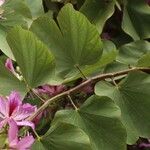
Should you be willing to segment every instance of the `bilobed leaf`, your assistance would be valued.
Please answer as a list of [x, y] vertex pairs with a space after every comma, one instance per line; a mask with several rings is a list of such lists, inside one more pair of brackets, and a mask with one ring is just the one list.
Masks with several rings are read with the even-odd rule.
[[80, 10], [82, 13], [86, 15], [89, 20], [97, 26], [97, 28], [101, 34], [103, 27], [108, 18], [110, 18], [114, 12], [115, 0], [111, 0], [107, 1], [103, 0], [86, 0], [84, 4], [82, 6]]
[[0, 95], [5, 95], [5, 96], [10, 94], [12, 90], [13, 91], [18, 91], [20, 92], [22, 96], [26, 96], [25, 95], [27, 92], [25, 84], [23, 81], [19, 81], [12, 73], [5, 68], [4, 64], [0, 61]]
[[92, 148], [92, 150], [117, 150], [115, 149], [122, 150], [126, 150], [126, 133], [119, 118], [120, 116], [120, 112], [119, 108], [115, 105], [111, 99], [107, 97], [104, 97], [92, 96], [83, 104], [79, 110], [66, 110], [58, 111], [55, 116], [53, 124], [54, 124], [60, 121], [61, 122], [65, 122], [79, 127], [89, 136]]
[[143, 39], [148, 38], [150, 38], [150, 32], [149, 28], [150, 22], [150, 8], [146, 3], [144, 0], [124, 0], [124, 7], [123, 18], [122, 27], [124, 31], [128, 34], [135, 40]]
[[36, 36], [32, 33], [29, 31], [25, 30], [20, 27], [16, 27], [9, 32], [7, 38], [8, 43], [19, 66], [23, 76], [25, 80], [30, 87], [34, 87], [38, 86], [42, 84], [51, 83], [52, 77], [52, 76], [54, 73], [54, 58], [50, 51], [48, 49], [41, 41], [37, 40]]
[[123, 45], [119, 48], [119, 54], [117, 58], [118, 61], [125, 64], [135, 66], [137, 65], [138, 61], [142, 56], [148, 52], [150, 52], [150, 43], [146, 41], [144, 41], [140, 40], [142, 41], [137, 41], [133, 42]]
[[127, 77], [118, 84], [118, 86], [113, 86], [112, 84], [105, 82], [101, 82], [97, 83], [95, 89], [95, 93], [100, 96], [107, 96], [113, 99], [118, 106], [120, 107], [121, 111], [122, 121], [124, 125], [126, 128], [128, 136], [128, 144], [132, 144], [135, 143], [138, 138], [141, 137], [149, 138], [150, 136], [149, 128], [150, 126], [150, 116], [149, 118], [150, 111], [149, 106], [150, 108], [150, 81], [150, 77], [148, 74], [141, 72], [131, 72]]
[[47, 133], [42, 137], [41, 141], [37, 141], [33, 144], [32, 149], [33, 150], [91, 150], [89, 139], [87, 135], [79, 128], [75, 126], [69, 124], [63, 123], [59, 123], [56, 125], [51, 127]]
[[85, 16], [78, 12], [74, 10], [71, 4], [68, 4], [63, 7], [59, 13], [57, 18], [60, 29], [58, 27], [54, 20], [44, 17], [41, 17], [34, 21], [32, 25], [30, 30], [37, 34], [38, 37], [47, 44], [54, 54], [56, 58], [57, 68], [59, 73], [60, 72], [66, 74], [72, 71], [76, 70], [78, 71], [75, 67], [77, 64], [80, 68], [84, 68], [86, 65], [90, 65], [95, 63], [100, 57], [102, 53], [102, 45], [99, 36], [98, 31], [97, 31], [95, 26], [90, 23]]

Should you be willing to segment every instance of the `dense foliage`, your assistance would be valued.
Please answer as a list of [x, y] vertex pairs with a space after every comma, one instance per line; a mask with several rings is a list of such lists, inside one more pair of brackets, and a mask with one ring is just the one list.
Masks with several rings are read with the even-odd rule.
[[146, 150], [150, 148], [150, 53], [150, 0], [42, 0], [0, 0], [0, 96], [0, 149], [33, 150], [137, 150]]

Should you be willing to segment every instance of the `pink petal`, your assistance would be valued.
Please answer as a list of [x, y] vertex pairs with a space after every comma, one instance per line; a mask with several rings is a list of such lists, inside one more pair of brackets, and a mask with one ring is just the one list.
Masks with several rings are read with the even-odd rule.
[[3, 118], [7, 116], [8, 116], [7, 108], [6, 108], [8, 104], [6, 103], [8, 103], [7, 100], [6, 100], [1, 97], [0, 98], [0, 117]]
[[25, 119], [35, 112], [37, 108], [35, 107], [37, 106], [33, 106], [27, 103], [28, 104], [25, 104], [21, 106], [20, 106], [14, 110], [13, 114], [12, 115], [12, 116], [14, 119], [19, 121], [20, 120], [24, 120]]
[[27, 121], [23, 120], [25, 121], [18, 121], [16, 122], [18, 126], [28, 126], [32, 128], [33, 130], [35, 127], [34, 123], [30, 122], [31, 121]]
[[26, 150], [30, 148], [34, 142], [34, 140], [33, 136], [27, 136], [23, 138], [18, 142], [17, 149], [18, 150]]
[[9, 116], [11, 116], [11, 115], [16, 108], [22, 104], [21, 97], [19, 93], [15, 91], [11, 93], [8, 99], [9, 105]]
[[18, 128], [16, 122], [12, 119], [11, 118], [8, 122], [9, 124], [8, 137], [10, 147], [14, 147], [18, 142], [18, 136], [17, 138], [18, 134]]
[[63, 85], [56, 85], [58, 86], [54, 85], [49, 85], [47, 84], [42, 86], [37, 90], [39, 94], [48, 94], [49, 96], [53, 96], [63, 91], [64, 89], [65, 91], [65, 86]]
[[61, 92], [65, 89], [65, 86], [63, 85], [58, 85], [60, 86], [56, 86], [56, 94], [57, 94]]
[[14, 68], [12, 60], [9, 58], [8, 58], [5, 63], [5, 67], [14, 74], [15, 73], [16, 73]]
[[29, 112], [32, 113], [36, 111], [37, 109], [37, 107], [35, 106], [30, 105], [32, 104], [27, 103], [25, 104], [22, 105], [22, 106], [24, 110]]
[[2, 6], [4, 4], [5, 0], [0, 0], [0, 6]]

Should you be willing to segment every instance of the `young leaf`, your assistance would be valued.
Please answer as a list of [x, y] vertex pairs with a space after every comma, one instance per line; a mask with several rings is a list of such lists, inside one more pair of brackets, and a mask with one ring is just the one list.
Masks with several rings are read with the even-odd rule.
[[122, 125], [121, 121], [119, 119], [120, 115], [120, 111], [119, 109], [113, 102], [110, 98], [104, 97], [92, 96], [84, 103], [78, 111], [72, 110], [63, 110], [56, 113], [53, 124], [54, 124], [60, 121], [60, 122], [64, 122], [75, 125], [81, 128], [89, 137], [91, 142], [92, 150], [117, 150], [115, 149], [122, 150], [126, 150], [126, 133], [123, 126]]
[[8, 33], [7, 40], [9, 45], [12, 50], [14, 56], [21, 70], [23, 76], [25, 80], [30, 87], [36, 87], [42, 84], [46, 84], [51, 83], [53, 72], [54, 74], [54, 58], [50, 51], [48, 49], [41, 41], [37, 40], [36, 36], [32, 33], [29, 31], [25, 30], [20, 27], [17, 27], [13, 29]]
[[69, 124], [63, 123], [57, 123], [57, 125], [51, 127], [48, 132], [44, 135], [40, 141], [37, 141], [33, 144], [32, 149], [33, 150], [50, 150], [48, 149], [55, 150], [91, 150], [88, 136], [80, 129], [77, 127]]
[[149, 118], [150, 111], [149, 106], [150, 108], [150, 81], [150, 77], [148, 74], [141, 72], [131, 72], [124, 80], [116, 86], [111, 85], [110, 83], [102, 82], [97, 83], [95, 89], [95, 93], [100, 96], [107, 96], [113, 99], [120, 108], [121, 109], [122, 117], [122, 121], [126, 128], [128, 136], [128, 144], [132, 144], [135, 143], [138, 138], [141, 137], [149, 138], [150, 136], [149, 128], [150, 124], [150, 116]]
[[86, 65], [90, 65], [96, 62], [100, 57], [102, 53], [102, 48], [101, 50], [102, 45], [99, 36], [98, 32], [96, 29], [96, 27], [89, 22], [84, 15], [74, 10], [71, 4], [66, 4], [61, 10], [57, 18], [59, 26], [58, 28], [57, 24], [53, 21], [55, 20], [49, 20], [49, 18], [43, 17], [41, 17], [34, 21], [32, 25], [30, 30], [37, 34], [38, 37], [47, 44], [54, 54], [55, 54], [57, 63], [58, 72], [63, 72], [65, 75], [73, 70], [77, 70], [78, 71], [75, 67], [77, 64], [80, 68], [84, 68]]

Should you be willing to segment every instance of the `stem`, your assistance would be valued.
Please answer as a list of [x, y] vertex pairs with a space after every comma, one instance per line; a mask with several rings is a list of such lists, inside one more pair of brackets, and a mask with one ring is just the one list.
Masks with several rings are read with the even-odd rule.
[[[128, 74], [130, 72], [139, 70], [142, 71], [150, 71], [150, 68], [136, 67], [134, 68], [132, 68], [121, 71], [116, 72], [112, 73], [109, 73], [97, 75], [93, 77], [92, 77], [85, 81], [73, 88], [59, 94], [47, 100], [42, 106], [38, 108], [36, 112], [27, 119], [28, 120], [32, 121], [30, 120], [32, 120], [40, 113], [52, 103], [56, 101], [65, 96], [67, 96], [78, 91], [82, 88], [91, 83], [95, 83], [97, 82], [105, 79], [114, 77]], [[61, 100], [63, 100], [62, 98]]]
[[37, 96], [44, 104], [45, 100], [43, 98], [38, 95], [34, 89], [31, 89], [31, 90], [35, 96]]
[[68, 95], [68, 97], [71, 103], [77, 112], [78, 109], [74, 102], [73, 101], [70, 95]]
[[118, 86], [114, 79], [114, 77], [111, 78], [111, 79], [113, 83], [116, 87]]
[[79, 67], [80, 66], [76, 65], [75, 66], [79, 71], [83, 77], [83, 78], [87, 80], [87, 78]]
[[33, 128], [33, 132], [36, 136], [39, 141], [40, 141], [41, 138]]

